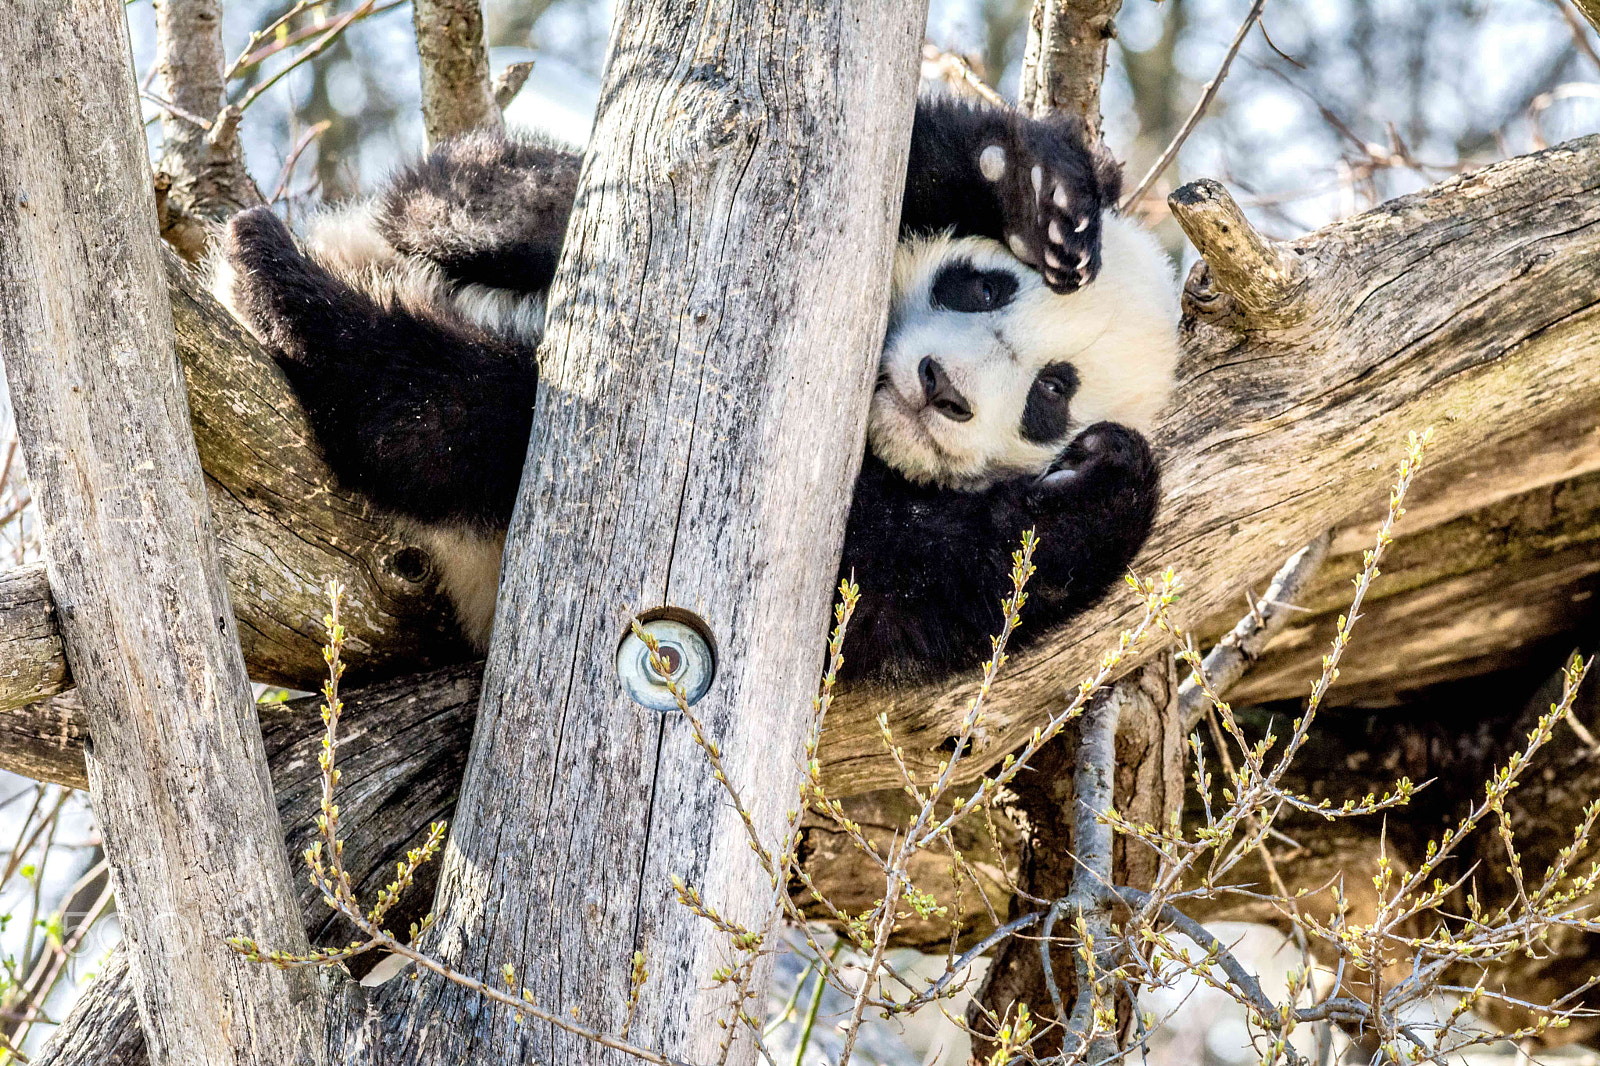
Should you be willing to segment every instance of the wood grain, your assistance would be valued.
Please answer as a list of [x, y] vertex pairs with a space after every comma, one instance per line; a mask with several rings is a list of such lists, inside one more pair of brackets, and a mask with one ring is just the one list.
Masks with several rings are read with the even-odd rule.
[[215, 543], [174, 345], [171, 313], [161, 271], [154, 205], [121, 0], [19, 0], [0, 9], [0, 348], [38, 515], [51, 594], [95, 743], [88, 763], [90, 793], [115, 883], [119, 916], [131, 945], [142, 1021], [156, 1062], [213, 1066], [323, 1061], [315, 975], [274, 970], [244, 960], [224, 943], [229, 935], [278, 939], [291, 951], [306, 945], [272, 798], [261, 735]]
[[[667, 605], [697, 613], [708, 625], [719, 655], [717, 680], [697, 708], [763, 838], [774, 841], [795, 798], [798, 763], [882, 331], [925, 7], [913, 0], [864, 7], [846, 0], [750, 5], [730, 0], [632, 0], [619, 6], [595, 129], [552, 297], [530, 453], [510, 540], [477, 730], [440, 887], [438, 949], [465, 973], [491, 975], [511, 963], [539, 1003], [614, 1033], [624, 1021], [629, 953], [642, 949], [651, 971], [629, 1037], [682, 1059], [716, 1062], [732, 997], [711, 975], [730, 960], [726, 936], [673, 901], [669, 877], [680, 876], [735, 922], [762, 924], [775, 890], [743, 843], [744, 831], [682, 716], [644, 710], [620, 691], [614, 654], [634, 613]], [[392, 1055], [427, 1062], [612, 1062], [580, 1041], [482, 1006], [474, 995], [424, 981], [406, 1007], [427, 1018]], [[754, 1048], [740, 1035], [729, 1062], [751, 1062]]]

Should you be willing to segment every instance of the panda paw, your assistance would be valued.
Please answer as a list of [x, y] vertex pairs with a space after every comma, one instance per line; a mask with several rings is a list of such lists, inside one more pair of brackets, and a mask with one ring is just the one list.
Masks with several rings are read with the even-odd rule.
[[1045, 502], [1062, 495], [1095, 492], [1153, 491], [1157, 481], [1156, 464], [1148, 444], [1138, 432], [1120, 424], [1101, 422], [1086, 428], [1068, 445], [1049, 470], [1035, 482], [1034, 493], [1036, 501]]
[[237, 267], [247, 271], [268, 270], [279, 267], [286, 261], [298, 260], [300, 256], [292, 235], [285, 223], [267, 207], [259, 206], [238, 213], [228, 221], [222, 251], [226, 258]]
[[1048, 286], [1059, 294], [1072, 292], [1093, 280], [1100, 270], [1101, 214], [1111, 204], [1078, 123], [1064, 117], [1033, 119], [1018, 117], [1010, 126], [1004, 143], [986, 144], [979, 153], [979, 169], [984, 179], [995, 185], [1001, 204], [1006, 243], [1017, 257], [1040, 270]]

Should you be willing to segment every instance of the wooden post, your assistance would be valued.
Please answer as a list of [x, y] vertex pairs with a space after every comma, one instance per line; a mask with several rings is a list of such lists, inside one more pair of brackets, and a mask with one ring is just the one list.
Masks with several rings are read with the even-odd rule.
[[261, 735], [215, 547], [177, 359], [121, 0], [19, 0], [0, 8], [0, 343], [41, 524], [50, 585], [69, 662], [86, 706], [94, 744], [89, 760], [90, 792], [114, 872], [119, 910], [138, 971], [141, 1016], [156, 1063], [229, 1065], [321, 1062], [321, 1011], [315, 975], [274, 970], [236, 957], [223, 938], [243, 934], [291, 946], [306, 943], [268, 781]]
[[[686, 1060], [718, 1061], [721, 1042], [744, 1029], [712, 971], [734, 958], [727, 936], [675, 903], [668, 877], [679, 876], [731, 921], [762, 926], [774, 890], [748, 849], [744, 829], [680, 714], [651, 711], [624, 696], [614, 664], [632, 617], [665, 606], [693, 612], [708, 625], [719, 657], [715, 682], [696, 710], [765, 842], [774, 843], [797, 800], [798, 762], [822, 657], [826, 618], [882, 335], [925, 8], [919, 0], [865, 6], [850, 0], [817, 0], [752, 7], [723, 0], [630, 0], [618, 10], [596, 125], [552, 300], [531, 449], [513, 525], [478, 726], [438, 898], [441, 951], [460, 969], [493, 977], [509, 962], [543, 1007], [615, 1033], [625, 1018], [631, 953], [642, 950], [650, 973], [629, 1039]], [[601, 1053], [438, 982], [424, 981], [414, 1009], [426, 1012], [401, 1060], [451, 1063], [597, 1061]], [[732, 1061], [749, 1061], [752, 1045], [741, 1035]]]

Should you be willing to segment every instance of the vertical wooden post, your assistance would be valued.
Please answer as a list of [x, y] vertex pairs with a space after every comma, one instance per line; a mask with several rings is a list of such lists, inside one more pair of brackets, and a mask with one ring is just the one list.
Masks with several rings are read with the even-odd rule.
[[[745, 832], [681, 715], [644, 709], [622, 693], [614, 660], [634, 615], [668, 606], [693, 612], [708, 624], [718, 653], [717, 679], [696, 709], [764, 839], [772, 843], [797, 800], [798, 759], [823, 652], [827, 613], [882, 335], [925, 10], [924, 0], [796, 0], [755, 6], [727, 0], [629, 0], [619, 7], [593, 136], [553, 298], [530, 454], [511, 536], [480, 717], [438, 901], [441, 949], [458, 968], [491, 976], [509, 962], [543, 1006], [613, 1033], [625, 1018], [630, 954], [643, 950], [650, 973], [629, 1039], [690, 1061], [719, 1061], [722, 1040], [742, 1029], [712, 971], [735, 957], [726, 936], [675, 902], [668, 878], [678, 875], [732, 922], [760, 925], [773, 891], [746, 844]], [[481, 1004], [456, 988], [425, 980], [408, 1062], [610, 1062], [608, 1054]], [[753, 1047], [742, 1035], [731, 1060], [748, 1061]]]
[[313, 973], [278, 971], [234, 956], [223, 938], [243, 934], [302, 950], [305, 941], [268, 778], [260, 732], [215, 547], [173, 339], [172, 319], [157, 243], [149, 164], [135, 97], [122, 0], [14, 0], [0, 7], [0, 345], [47, 550], [49, 579], [70, 664], [87, 708], [93, 742], [89, 766], [92, 799], [113, 867], [120, 913], [139, 974], [140, 1007], [154, 1062], [223, 1065], [321, 1062], [321, 1007]]

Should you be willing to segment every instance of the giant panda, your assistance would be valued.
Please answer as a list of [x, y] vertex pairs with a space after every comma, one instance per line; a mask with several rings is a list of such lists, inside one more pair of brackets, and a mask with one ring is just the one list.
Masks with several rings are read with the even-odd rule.
[[[1124, 572], [1150, 531], [1158, 501], [1160, 476], [1142, 433], [1171, 391], [1177, 348], [1177, 290], [1169, 260], [1150, 235], [1113, 211], [1121, 175], [1069, 119], [1032, 119], [1008, 110], [935, 97], [918, 101], [892, 283], [889, 322], [869, 416], [867, 450], [849, 514], [841, 567], [864, 591], [845, 646], [844, 678], [896, 684], [948, 675], [988, 658], [1015, 548], [1029, 528], [1039, 539], [1022, 634], [1039, 634], [1095, 603]], [[467, 637], [484, 647], [492, 624], [504, 537], [520, 480], [538, 375], [534, 353], [577, 182], [579, 155], [548, 142], [474, 134], [443, 143], [371, 197], [322, 214], [300, 244], [272, 212], [259, 207], [232, 218], [211, 265], [212, 289], [273, 354], [297, 392], [334, 473], [428, 546]]]

